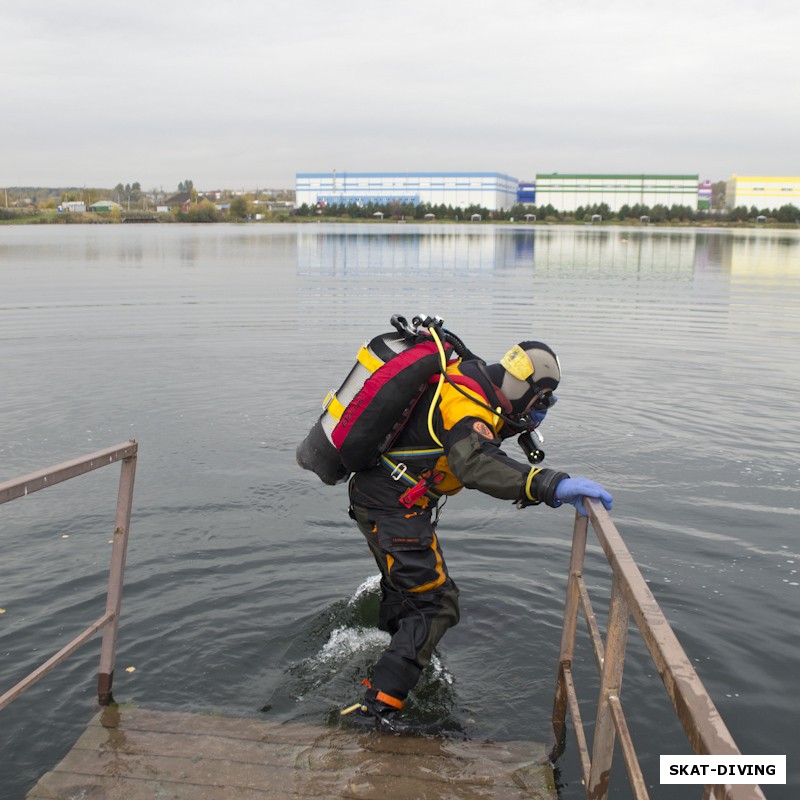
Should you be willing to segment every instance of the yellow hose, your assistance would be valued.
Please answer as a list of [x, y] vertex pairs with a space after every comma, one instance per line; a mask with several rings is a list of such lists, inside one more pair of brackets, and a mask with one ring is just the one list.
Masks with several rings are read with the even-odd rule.
[[436, 435], [433, 426], [433, 414], [440, 397], [442, 387], [445, 380], [445, 373], [447, 366], [447, 361], [443, 346], [439, 337], [433, 326], [428, 329], [437, 346], [440, 356], [442, 368], [435, 394], [429, 407], [428, 416], [427, 420], [429, 433], [436, 444], [443, 448], [442, 443]]

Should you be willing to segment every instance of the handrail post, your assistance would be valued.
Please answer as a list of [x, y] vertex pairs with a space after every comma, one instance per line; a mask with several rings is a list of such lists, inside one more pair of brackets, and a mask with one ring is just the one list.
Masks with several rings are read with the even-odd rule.
[[578, 584], [578, 577], [583, 572], [588, 531], [588, 518], [575, 513], [567, 592], [567, 599], [565, 607], [556, 691], [552, 716], [552, 721], [555, 743], [551, 757], [556, 758], [563, 750], [565, 741], [566, 719], [568, 704], [568, 694], [564, 669], [570, 666], [573, 658], [580, 600]]
[[587, 797], [591, 800], [603, 800], [607, 797], [615, 742], [615, 726], [609, 699], [612, 695], [618, 697], [621, 687], [630, 613], [620, 587], [618, 578], [613, 576], [608, 617], [607, 634], [594, 737], [589, 785], [587, 787]]
[[136, 465], [136, 454], [122, 460], [118, 493], [106, 606], [106, 613], [114, 614], [111, 623], [104, 629], [102, 641], [97, 689], [99, 705], [105, 706], [114, 702], [112, 692], [113, 677], [116, 655], [116, 647], [129, 531], [130, 525]]

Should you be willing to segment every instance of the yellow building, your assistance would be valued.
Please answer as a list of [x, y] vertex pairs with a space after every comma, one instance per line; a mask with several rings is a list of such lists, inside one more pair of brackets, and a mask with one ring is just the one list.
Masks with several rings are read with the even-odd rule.
[[726, 183], [726, 206], [731, 209], [743, 206], [749, 208], [754, 206], [760, 209], [778, 209], [785, 205], [792, 204], [800, 208], [800, 177], [742, 176], [733, 175]]

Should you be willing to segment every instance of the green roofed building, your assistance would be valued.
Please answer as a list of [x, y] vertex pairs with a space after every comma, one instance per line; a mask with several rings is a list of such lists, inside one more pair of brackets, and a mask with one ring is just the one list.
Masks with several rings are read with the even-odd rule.
[[587, 208], [605, 203], [613, 213], [626, 205], [631, 206], [637, 205], [652, 207], [659, 204], [668, 207], [675, 205], [688, 206], [697, 210], [699, 174], [660, 175], [640, 174], [536, 174], [535, 202], [538, 207], [549, 205], [560, 211], [573, 211], [580, 207]]
[[120, 204], [110, 200], [101, 200], [89, 206], [88, 210], [93, 212], [104, 213], [108, 213], [115, 209], [121, 209]]

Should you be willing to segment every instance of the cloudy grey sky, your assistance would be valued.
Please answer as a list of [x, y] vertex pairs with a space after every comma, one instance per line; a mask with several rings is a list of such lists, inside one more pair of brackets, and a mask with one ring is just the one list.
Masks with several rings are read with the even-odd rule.
[[0, 186], [107, 186], [137, 181], [145, 188], [171, 189], [188, 177], [199, 189], [293, 187], [296, 171], [498, 171], [526, 180], [541, 172], [683, 172], [718, 181], [737, 174], [800, 175], [800, 4], [795, 0], [672, 0], [668, 2], [503, 0], [405, 0], [391, 3], [378, 0], [137, 0], [42, 0], [0, 4]]

